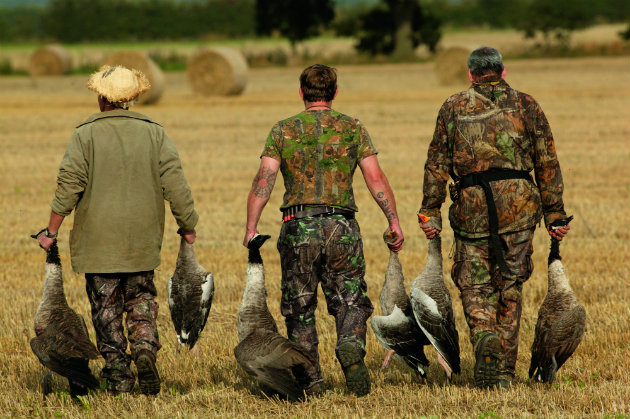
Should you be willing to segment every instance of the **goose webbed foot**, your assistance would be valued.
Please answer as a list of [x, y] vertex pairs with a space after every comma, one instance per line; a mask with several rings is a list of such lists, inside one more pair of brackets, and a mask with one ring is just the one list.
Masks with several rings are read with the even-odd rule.
[[382, 370], [386, 369], [389, 365], [391, 361], [392, 357], [395, 353], [395, 351], [393, 350], [389, 350], [385, 357], [381, 367]]
[[452, 381], [452, 373], [453, 373], [452, 369], [446, 361], [440, 354], [438, 351], [437, 356], [437, 361], [438, 363], [444, 370], [449, 382]]

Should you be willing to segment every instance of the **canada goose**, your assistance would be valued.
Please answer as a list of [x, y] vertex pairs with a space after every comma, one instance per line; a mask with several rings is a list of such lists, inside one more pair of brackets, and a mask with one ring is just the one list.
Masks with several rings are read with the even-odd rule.
[[213, 275], [205, 270], [197, 261], [192, 244], [188, 244], [182, 236], [174, 275], [168, 280], [168, 300], [171, 317], [180, 344], [185, 345], [192, 349], [197, 341], [206, 323], [211, 306], [214, 289]]
[[308, 352], [300, 345], [290, 341], [278, 333], [277, 326], [267, 306], [266, 299], [265, 278], [263, 262], [259, 249], [270, 236], [266, 235], [256, 235], [249, 243], [249, 259], [246, 284], [241, 305], [238, 311], [238, 321], [237, 330], [240, 343], [234, 349], [234, 354], [237, 361], [244, 371], [256, 379], [259, 383], [292, 400], [297, 400], [304, 396], [304, 387], [309, 384], [306, 377], [316, 376], [316, 362]]
[[[389, 262], [385, 275], [385, 280], [380, 295], [380, 304], [383, 315], [371, 317], [370, 323], [377, 339], [388, 351], [381, 368], [387, 368], [391, 358], [394, 353], [422, 377], [427, 376], [423, 367], [429, 366], [429, 362], [424, 353], [423, 346], [431, 343], [419, 327], [413, 315], [409, 298], [405, 291], [402, 267], [398, 257], [398, 253], [390, 250]], [[394, 241], [396, 237], [394, 232], [386, 232], [383, 237], [386, 243]]]
[[453, 379], [451, 375], [460, 373], [460, 354], [458, 333], [456, 327], [450, 294], [443, 280], [441, 245], [441, 237], [438, 235], [429, 240], [427, 263], [421, 274], [413, 280], [411, 287], [411, 304], [415, 319], [422, 330], [437, 352], [437, 361], [443, 367], [449, 380]]
[[43, 295], [34, 320], [35, 337], [31, 339], [30, 344], [33, 352], [44, 366], [51, 370], [42, 380], [42, 389], [45, 396], [52, 391], [50, 383], [51, 373], [55, 372], [67, 378], [70, 386], [70, 392], [73, 397], [87, 394], [89, 389], [95, 389], [99, 387], [99, 381], [92, 375], [89, 365], [89, 360], [99, 358], [99, 353], [90, 340], [87, 328], [83, 318], [68, 306], [63, 287], [62, 269], [56, 240], [47, 251], [46, 260], [45, 278], [43, 286]]
[[552, 238], [550, 253], [548, 259], [548, 292], [539, 310], [534, 339], [531, 349], [532, 355], [528, 376], [540, 382], [553, 383], [557, 371], [575, 351], [582, 339], [586, 326], [586, 312], [584, 306], [579, 304], [571, 287], [559, 254], [559, 241]]

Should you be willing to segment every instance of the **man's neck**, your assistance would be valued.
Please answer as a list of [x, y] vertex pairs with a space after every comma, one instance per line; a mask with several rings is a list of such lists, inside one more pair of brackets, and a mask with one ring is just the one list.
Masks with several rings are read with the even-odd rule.
[[309, 111], [310, 110], [322, 110], [331, 109], [332, 103], [332, 101], [321, 101], [309, 102], [305, 101], [304, 100], [305, 110]]

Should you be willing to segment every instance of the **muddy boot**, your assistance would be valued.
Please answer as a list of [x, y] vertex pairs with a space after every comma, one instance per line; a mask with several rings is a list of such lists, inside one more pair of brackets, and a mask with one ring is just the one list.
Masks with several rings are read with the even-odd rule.
[[488, 333], [479, 340], [475, 348], [475, 361], [474, 376], [475, 386], [481, 388], [491, 388], [499, 385], [498, 381], [497, 372], [498, 357], [501, 350], [501, 343], [497, 335], [493, 333]]
[[160, 384], [161, 384], [158, 372], [155, 363], [153, 354], [145, 350], [139, 351], [135, 361], [138, 375], [138, 381], [141, 394], [150, 395], [157, 395], [160, 391]]
[[371, 387], [370, 379], [368, 370], [363, 361], [363, 359], [356, 347], [350, 343], [346, 342], [341, 344], [336, 350], [337, 357], [341, 365], [346, 379], [346, 383], [349, 391], [359, 397], [367, 395], [370, 391]]

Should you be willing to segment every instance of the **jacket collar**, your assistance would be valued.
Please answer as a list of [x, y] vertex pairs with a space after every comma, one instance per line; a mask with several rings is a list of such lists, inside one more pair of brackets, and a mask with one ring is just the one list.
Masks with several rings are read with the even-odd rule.
[[487, 78], [472, 83], [471, 88], [477, 93], [488, 97], [494, 101], [497, 98], [496, 93], [501, 92], [507, 91], [510, 87], [508, 83], [503, 79], [498, 76], [497, 77]]
[[80, 124], [75, 128], [77, 128], [83, 125], [88, 124], [100, 119], [116, 117], [122, 117], [142, 120], [159, 125], [147, 116], [133, 111], [120, 109], [115, 110], [100, 112], [96, 113], [90, 116], [87, 120]]

